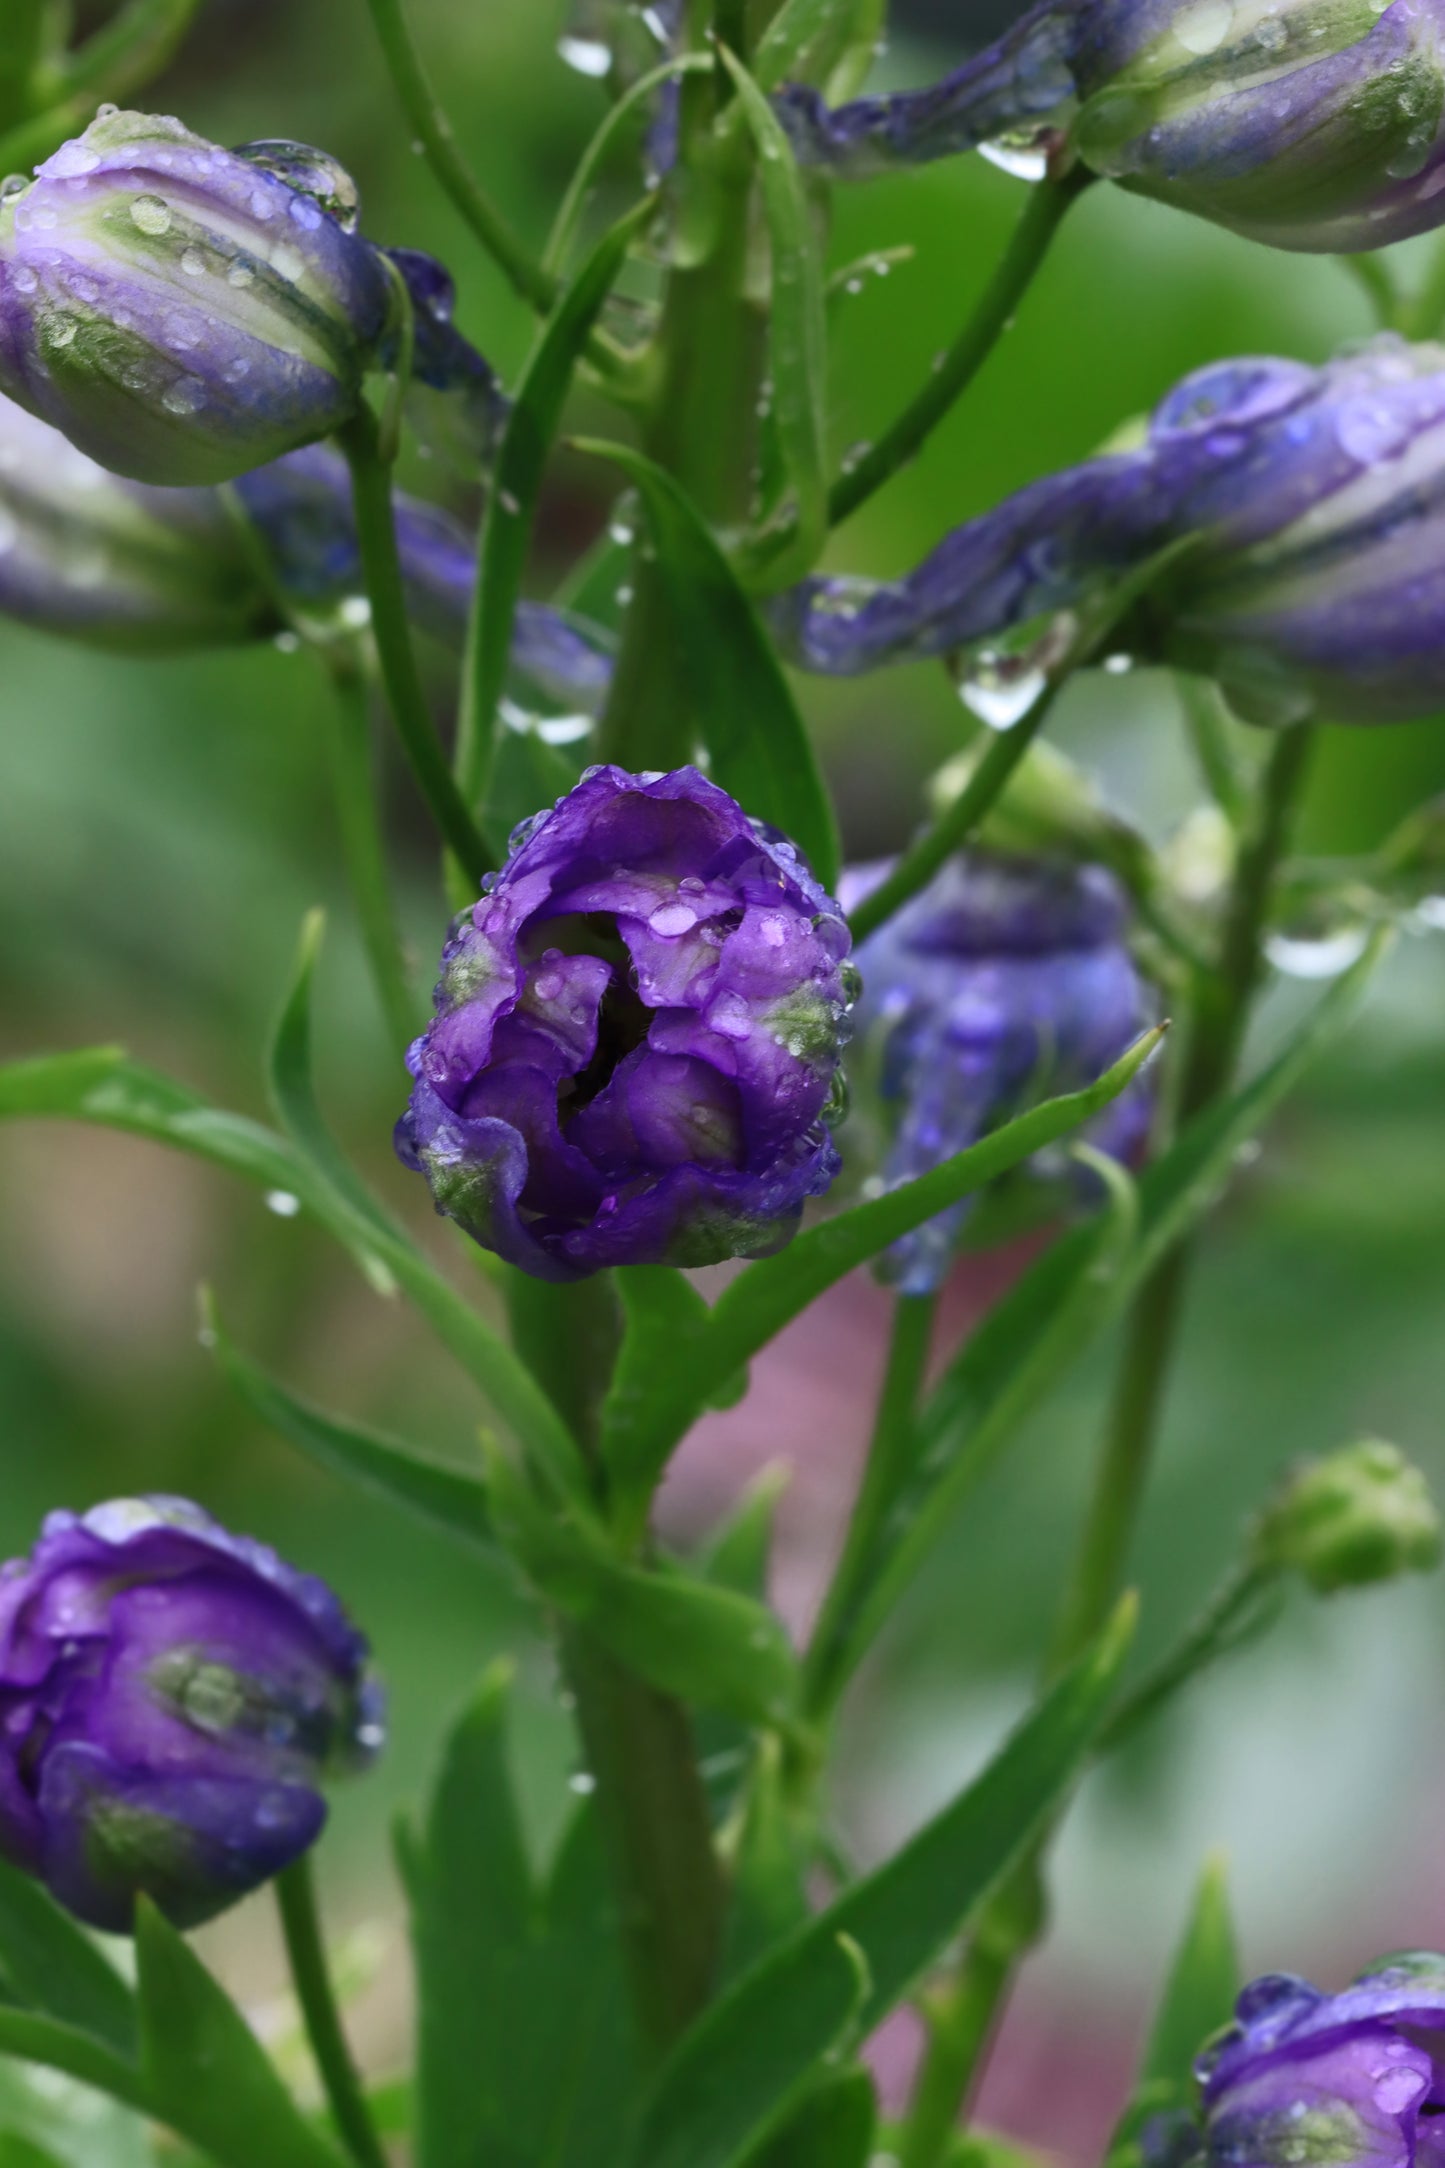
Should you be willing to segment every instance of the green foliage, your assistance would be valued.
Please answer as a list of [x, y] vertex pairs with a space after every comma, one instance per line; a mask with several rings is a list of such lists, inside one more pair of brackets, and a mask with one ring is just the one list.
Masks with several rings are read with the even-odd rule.
[[1204, 1870], [1153, 2021], [1131, 2100], [1111, 2142], [1107, 2168], [1138, 2168], [1140, 2131], [1153, 2116], [1190, 2108], [1194, 2098], [1193, 2064], [1204, 2042], [1230, 2019], [1241, 1982], [1223, 1861], [1214, 1858]]
[[653, 461], [619, 445], [584, 438], [578, 446], [617, 464], [636, 487], [656, 560], [657, 581], [668, 612], [663, 637], [690, 694], [687, 713], [676, 717], [677, 736], [667, 753], [678, 765], [690, 759], [695, 742], [706, 750], [711, 777], [757, 817], [776, 826], [794, 840], [824, 888], [832, 891], [840, 864], [836, 823], [807, 731], [777, 656], [722, 549], [677, 481]]
[[403, 1833], [401, 1850], [410, 1901], [419, 1994], [417, 2168], [536, 2168], [605, 2168], [614, 2159], [634, 2060], [620, 1950], [590, 1805], [576, 1815], [545, 1881], [538, 1885], [524, 1845], [506, 1754], [507, 1670], [490, 1671], [451, 1735], [423, 1830]]
[[1084, 1762], [1128, 1646], [1134, 1611], [1126, 1605], [1102, 1640], [1051, 1692], [975, 1782], [888, 1861], [769, 1952], [706, 2012], [666, 2066], [646, 2107], [628, 2160], [641, 2168], [735, 2168], [796, 2104], [817, 2065], [850, 2036], [870, 2031], [917, 1983], [981, 1900], [1055, 1813]]

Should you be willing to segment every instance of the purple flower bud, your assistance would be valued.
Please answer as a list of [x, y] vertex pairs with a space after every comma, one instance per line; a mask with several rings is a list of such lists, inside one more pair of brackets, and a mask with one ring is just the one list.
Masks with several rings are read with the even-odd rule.
[[839, 1063], [850, 997], [847, 923], [793, 848], [691, 768], [647, 777], [599, 766], [551, 809], [517, 830], [506, 866], [479, 903], [456, 922], [442, 960], [434, 1023], [407, 1056], [416, 1087], [396, 1135], [401, 1158], [426, 1174], [437, 1206], [484, 1246], [539, 1277], [573, 1280], [612, 1265], [665, 1262], [693, 1266], [778, 1250], [795, 1230], [805, 1200], [826, 1190], [839, 1166], [827, 1124], [838, 1109]]
[[[857, 956], [864, 989], [856, 1013], [857, 1043], [849, 1066], [854, 1106], [848, 1134], [850, 1162], [887, 1186], [921, 1175], [1037, 1101], [1093, 1082], [1154, 1019], [1154, 1003], [1126, 947], [1129, 913], [1123, 889], [1100, 867], [972, 853], [949, 860], [935, 880], [863, 944]], [[908, 1294], [928, 1294], [942, 1284], [974, 1201], [966, 1200], [897, 1243], [880, 1264], [880, 1274]], [[1081, 1133], [1097, 1149], [1128, 1163], [1143, 1150], [1152, 1116], [1153, 1089], [1146, 1074]], [[841, 893], [850, 906], [862, 900], [888, 869], [876, 865], [845, 874]], [[1061, 1151], [1031, 1163], [1035, 1180], [1069, 1167]]]
[[915, 572], [891, 584], [816, 578], [781, 598], [773, 613], [785, 646], [804, 667], [841, 675], [928, 655], [948, 655], [1088, 599], [1175, 538], [1199, 539], [1117, 641], [1142, 659], [1166, 661], [1216, 677], [1244, 717], [1269, 724], [1299, 720], [1317, 710], [1334, 721], [1377, 722], [1428, 714], [1445, 701], [1445, 350], [1386, 336], [1317, 370], [1283, 359], [1248, 359], [1214, 365], [1184, 380], [1158, 407], [1138, 448], [1098, 459], [1037, 482], [951, 534]]
[[1411, 1953], [1384, 1960], [1337, 1995], [1327, 1996], [1304, 1981], [1276, 1974], [1255, 1981], [1238, 1998], [1235, 2022], [1204, 2049], [1196, 2069], [1201, 2087], [1198, 2155], [1213, 2168], [1366, 2168], [1410, 2168], [1439, 2159], [1438, 2121], [1445, 2106], [1445, 2060], [1439, 2051], [1445, 2017], [1445, 1959], [1432, 1953]]
[[[111, 469], [148, 482], [178, 485], [224, 481], [338, 428], [357, 410], [365, 371], [385, 364], [394, 347], [399, 303], [395, 271], [356, 230], [357, 194], [347, 175], [324, 155], [295, 145], [258, 144], [233, 153], [214, 148], [171, 119], [112, 111], [54, 154], [28, 183], [0, 193], [0, 388]], [[422, 307], [417, 348], [419, 369], [431, 381], [446, 380], [465, 344], [436, 321], [434, 279], [430, 307]], [[424, 284], [417, 258], [402, 271], [410, 288]]]
[[327, 1812], [316, 1786], [323, 1776], [370, 1760], [383, 1742], [382, 1708], [363, 1640], [324, 1583], [291, 1567], [261, 1543], [231, 1534], [186, 1500], [158, 1497], [112, 1501], [83, 1514], [52, 1513], [31, 1556], [0, 1568], [0, 1849], [89, 1925], [129, 1932], [136, 1896], [146, 1893], [177, 1926], [197, 1925], [278, 1872], [316, 1840]]
[[[316, 618], [323, 627], [347, 601], [362, 596], [364, 588], [348, 473], [343, 458], [325, 446], [307, 447], [239, 478], [234, 489], [264, 545], [278, 586], [297, 615]], [[442, 510], [398, 491], [394, 499], [398, 545], [412, 621], [446, 646], [461, 650], [476, 580], [476, 547], [463, 529]], [[513, 667], [552, 699], [590, 713], [601, 708], [613, 675], [613, 658], [606, 633], [545, 605], [525, 602], [518, 606], [513, 635]]]
[[0, 397], [0, 612], [45, 631], [124, 653], [168, 653], [240, 643], [276, 630], [275, 612], [224, 504], [214, 490], [159, 489], [118, 478], [100, 467], [52, 428]]
[[1095, 172], [1275, 246], [1313, 251], [1368, 250], [1432, 229], [1445, 219], [1445, 73], [1436, 0], [1267, 0], [1043, 0], [993, 46], [928, 90], [857, 102], [830, 112], [815, 92], [793, 87], [780, 99], [780, 111], [802, 158], [860, 174], [969, 150], [994, 139], [1066, 130], [1066, 147]]

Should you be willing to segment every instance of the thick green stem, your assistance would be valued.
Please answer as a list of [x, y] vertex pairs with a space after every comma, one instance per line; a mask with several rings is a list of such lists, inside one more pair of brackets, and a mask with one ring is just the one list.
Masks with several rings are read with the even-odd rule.
[[364, 2091], [339, 2019], [321, 1931], [310, 1857], [305, 1854], [279, 1875], [275, 1884], [288, 1959], [312, 2051], [337, 2128], [357, 2168], [387, 2168], [387, 2158], [367, 2108]]
[[579, 1728], [595, 1791], [619, 1902], [619, 1920], [644, 2056], [659, 2060], [705, 2005], [714, 1985], [723, 1925], [723, 1888], [690, 1719], [682, 1706], [628, 1672], [578, 1626], [563, 1633], [563, 1666], [576, 1703]]
[[392, 80], [413, 136], [421, 146], [441, 186], [484, 249], [491, 255], [519, 294], [541, 313], [549, 310], [557, 297], [557, 281], [537, 262], [480, 185], [457, 144], [451, 125], [435, 94], [413, 42], [401, 0], [367, 0]]
[[[642, 2050], [648, 2060], [658, 2061], [707, 2001], [715, 1979], [724, 1918], [724, 1889], [690, 1719], [681, 1704], [655, 1690], [618, 1662], [581, 1625], [568, 1622], [560, 1631], [562, 1665], [571, 1692], [618, 1900], [618, 1916]], [[507, 1288], [514, 1342], [589, 1456], [602, 1494], [602, 1475], [597, 1459], [601, 1409], [616, 1356], [620, 1324], [615, 1295], [608, 1276], [562, 1288], [512, 1275]]]
[[[1139, 1293], [1131, 1318], [1117, 1393], [1075, 1565], [1049, 1654], [1050, 1672], [1064, 1667], [1097, 1633], [1119, 1591], [1142, 1499], [1182, 1314], [1190, 1246], [1183, 1242], [1166, 1255]], [[1281, 734], [1266, 764], [1253, 824], [1240, 852], [1217, 964], [1199, 982], [1180, 1098], [1180, 1119], [1196, 1116], [1230, 1088], [1264, 964], [1263, 939], [1273, 886], [1309, 761], [1313, 734], [1297, 728]], [[935, 2168], [967, 2103], [1017, 1970], [1037, 1934], [1038, 1907], [1014, 1903], [1038, 1869], [1037, 1854], [988, 1907], [944, 1996], [958, 2020], [932, 2031], [911, 2114], [903, 2168]], [[943, 2114], [952, 2087], [952, 2113]], [[920, 2132], [913, 2146], [914, 2115]]]
[[332, 649], [327, 655], [334, 697], [327, 705], [325, 728], [338, 826], [358, 923], [376, 992], [393, 1046], [405, 1046], [414, 1035], [419, 1023], [406, 969], [377, 807], [366, 679], [354, 656]]
[[937, 1306], [935, 1296], [902, 1296], [896, 1303], [891, 1343], [869, 1453], [842, 1554], [812, 1636], [804, 1667], [803, 1710], [806, 1719], [819, 1723], [829, 1714], [848, 1676], [848, 1665], [840, 1661], [848, 1648], [876, 1540], [908, 1469], [914, 1419], [927, 1367]]
[[837, 481], [830, 498], [830, 520], [835, 526], [852, 515], [916, 454], [972, 382], [1006, 330], [1045, 257], [1070, 206], [1094, 176], [1078, 166], [1066, 177], [1042, 181], [1035, 187], [1009, 247], [977, 305], [953, 344], [940, 357], [927, 383], [869, 451]]
[[377, 423], [364, 407], [338, 437], [351, 471], [359, 543], [381, 673], [393, 719], [416, 781], [448, 846], [474, 885], [494, 863], [460, 796], [435, 728], [411, 642], [406, 596], [394, 522], [390, 472], [379, 452]]

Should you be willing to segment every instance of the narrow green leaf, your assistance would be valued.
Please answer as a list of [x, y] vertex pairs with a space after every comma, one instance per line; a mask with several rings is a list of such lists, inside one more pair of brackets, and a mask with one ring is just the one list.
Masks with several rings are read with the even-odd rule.
[[543, 251], [542, 266], [551, 276], [562, 276], [581, 221], [610, 154], [650, 110], [653, 98], [671, 79], [689, 73], [710, 73], [715, 65], [710, 53], [685, 53], [670, 59], [633, 82], [609, 110], [574, 169]]
[[387, 1268], [475, 1376], [540, 1470], [565, 1490], [580, 1491], [584, 1485], [580, 1455], [554, 1405], [510, 1347], [428, 1266], [368, 1191], [331, 1136], [316, 1101], [311, 1073], [311, 999], [315, 964], [324, 923], [320, 914], [312, 913], [305, 925], [292, 981], [271, 1048], [267, 1075], [277, 1112], [309, 1170], [332, 1223], [361, 1230]]
[[140, 1134], [214, 1161], [268, 1188], [294, 1195], [372, 1274], [382, 1271], [403, 1289], [486, 1397], [501, 1423], [557, 1488], [583, 1501], [586, 1487], [578, 1449], [551, 1402], [502, 1338], [373, 1206], [367, 1214], [314, 1162], [263, 1126], [213, 1108], [163, 1076], [144, 1070], [110, 1049], [0, 1068], [0, 1116], [63, 1114]]
[[630, 2161], [637, 2168], [729, 2168], [762, 2139], [839, 2035], [835, 1951], [846, 1937], [861, 1949], [871, 1982], [857, 2022], [869, 2031], [907, 1994], [959, 1930], [980, 1900], [1046, 1826], [1084, 1765], [1128, 1646], [1135, 1607], [1126, 1600], [1096, 1646], [1060, 1680], [975, 1782], [880, 1869], [859, 1882], [755, 1967], [703, 2015], [669, 2059], [641, 2118]]
[[839, 864], [836, 824], [809, 738], [778, 659], [734, 573], [700, 515], [669, 474], [641, 454], [615, 444], [580, 439], [579, 447], [618, 464], [637, 487], [656, 552], [656, 571], [670, 617], [673, 648], [690, 693], [692, 734], [707, 750], [712, 778], [753, 815], [779, 828], [797, 844], [825, 889], [834, 886]]
[[729, 1913], [720, 1978], [723, 1985], [740, 1976], [802, 1926], [809, 1916], [807, 1874], [814, 1861], [814, 1833], [790, 1807], [784, 1780], [782, 1743], [775, 1737], [765, 1737], [757, 1743], [755, 1764], [745, 1792], [746, 1812], [732, 1861]]
[[575, 787], [585, 761], [570, 756], [586, 750], [586, 741], [565, 751], [547, 743], [534, 726], [514, 728], [509, 724], [498, 729], [482, 811], [483, 824], [487, 833], [504, 839], [521, 822]]
[[510, 1666], [490, 1669], [448, 1741], [414, 1869], [412, 1926], [419, 1996], [417, 2099], [419, 2168], [473, 2168], [497, 2146], [509, 2146], [514, 2087], [507, 2051], [520, 2015], [512, 2006], [519, 1987], [518, 1969], [533, 1931], [535, 1895], [506, 1757], [505, 1728]]
[[134, 2058], [137, 2046], [136, 2013], [132, 1991], [84, 1930], [31, 1877], [0, 1861], [0, 1970], [13, 1995], [28, 2007], [82, 2031], [123, 2057]]
[[13, 2132], [0, 2132], [0, 2168], [63, 2168], [55, 2155], [44, 2150], [27, 2137]]
[[457, 750], [457, 780], [467, 806], [476, 806], [486, 792], [494, 747], [497, 711], [510, 663], [514, 619], [543, 476], [579, 359], [634, 239], [655, 207], [649, 198], [616, 223], [594, 248], [552, 312], [525, 369], [495, 462], [480, 546]]
[[320, 2168], [341, 2168], [340, 2155], [304, 2118], [242, 2015], [186, 1943], [144, 1897], [138, 1902], [136, 1927], [141, 2031], [141, 2069], [148, 2110], [210, 2155], [223, 2168]]
[[924, 1175], [804, 1231], [780, 1255], [749, 1266], [723, 1291], [704, 1329], [683, 1338], [665, 1362], [659, 1360], [650, 1391], [613, 1449], [631, 1473], [631, 1489], [640, 1492], [658, 1478], [667, 1456], [714, 1391], [826, 1289], [915, 1228], [1085, 1122], [1123, 1091], [1158, 1044], [1161, 1030], [1147, 1033], [1103, 1076], [1085, 1090], [1052, 1099], [1018, 1117]]
[[1175, 2089], [1181, 2105], [1189, 2098], [1194, 2060], [1206, 2040], [1230, 2019], [1242, 1982], [1228, 1896], [1227, 1871], [1223, 1858], [1216, 1855], [1205, 1864], [1187, 1926], [1173, 1963], [1163, 1999], [1152, 2025], [1141, 2071], [1144, 2082], [1165, 2082]]
[[624, 1495], [651, 1488], [648, 1463], [635, 1464], [633, 1449], [661, 1377], [706, 1335], [709, 1321], [708, 1305], [692, 1280], [675, 1267], [639, 1266], [616, 1275], [624, 1322], [623, 1339], [603, 1407], [601, 1453], [612, 1486]]
[[758, 571], [756, 584], [771, 592], [805, 577], [818, 559], [828, 530], [828, 485], [826, 448], [827, 326], [821, 257], [810, 204], [789, 138], [756, 81], [725, 46], [719, 48], [757, 147], [763, 207], [771, 244], [773, 274], [770, 349], [772, 417], [781, 460], [784, 502], [768, 515], [762, 531], [749, 539], [748, 563]]
[[877, 2105], [872, 2078], [866, 2070], [855, 2068], [827, 2077], [813, 2087], [772, 2139], [747, 2159], [747, 2168], [866, 2168], [872, 2159], [877, 2125]]
[[776, 91], [785, 81], [823, 83], [845, 47], [850, 26], [848, 8], [836, 0], [785, 0], [760, 41], [753, 66], [757, 83], [764, 92]]
[[751, 2153], [787, 2119], [809, 2087], [819, 2064], [855, 2038], [869, 1985], [866, 1964], [855, 1941], [831, 1929], [818, 1935], [807, 1965], [797, 1970], [788, 1993], [771, 2005], [767, 2027], [755, 2027], [753, 2011], [738, 2000], [747, 1982], [712, 2006], [665, 2067], [661, 2083], [649, 2102], [626, 2160], [627, 2168], [743, 2168]]
[[311, 1021], [314, 974], [325, 929], [325, 914], [315, 909], [306, 915], [290, 980], [268, 1052], [267, 1080], [273, 1111], [297, 1152], [361, 1220], [393, 1239], [398, 1233], [333, 1139], [318, 1106], [313, 1082]]
[[[144, 2082], [136, 2066], [75, 2027], [32, 2012], [0, 2007], [0, 2054], [54, 2069], [87, 2085], [140, 2112], [151, 2112]], [[327, 2168], [335, 2168], [335, 2163], [328, 2161]]]
[[638, 2057], [612, 1877], [595, 1804], [589, 1800], [575, 1816], [557, 1851], [546, 1892], [545, 1938], [536, 1976], [537, 2006], [552, 2012], [553, 2032], [543, 2045], [538, 2092], [547, 2102], [547, 2122], [539, 2144], [523, 2167], [544, 2161], [547, 2168], [617, 2168], [637, 2087]]
[[795, 1705], [798, 1681], [796, 1660], [782, 1624], [765, 1605], [687, 1576], [681, 1569], [646, 1569], [623, 1563], [606, 1539], [538, 1502], [505, 1464], [493, 1457], [490, 1472], [493, 1518], [499, 1532], [539, 1588], [565, 1616], [584, 1625], [613, 1655], [659, 1689], [698, 1707], [722, 1710], [754, 1725], [785, 1722]]
[[1155, 2115], [1188, 2108], [1194, 2096], [1193, 2062], [1212, 2034], [1229, 2021], [1242, 1982], [1228, 1898], [1226, 1868], [1217, 1855], [1206, 1864], [1152, 2024], [1133, 2095], [1111, 2141], [1106, 2168], [1130, 2168], [1138, 2159], [1138, 2137], [1143, 2126]]
[[791, 1479], [791, 1467], [779, 1462], [763, 1469], [747, 1488], [730, 1515], [714, 1533], [697, 1560], [697, 1571], [711, 1584], [762, 1600], [766, 1597], [769, 1567], [777, 1510]]
[[1023, 1421], [1083, 1350], [1121, 1311], [1160, 1258], [1211, 1208], [1226, 1184], [1239, 1152], [1352, 1015], [1387, 942], [1384, 937], [1330, 989], [1273, 1062], [1230, 1099], [1197, 1119], [1141, 1177], [1137, 1186], [1138, 1237], [1120, 1217], [1117, 1198], [1104, 1222], [1089, 1221], [1054, 1241], [978, 1326], [935, 1389], [921, 1415], [912, 1475], [885, 1529], [862, 1616], [855, 1625], [851, 1659], [856, 1659], [966, 1495], [990, 1468]]
[[327, 1413], [298, 1398], [237, 1349], [221, 1325], [208, 1294], [203, 1297], [203, 1322], [208, 1341], [224, 1373], [261, 1419], [330, 1472], [354, 1480], [460, 1540], [490, 1551], [492, 1539], [485, 1487], [480, 1479], [437, 1459], [420, 1449]]

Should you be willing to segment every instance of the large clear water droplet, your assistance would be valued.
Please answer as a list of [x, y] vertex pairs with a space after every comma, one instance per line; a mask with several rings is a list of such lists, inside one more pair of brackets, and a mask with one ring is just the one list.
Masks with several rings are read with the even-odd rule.
[[348, 172], [328, 154], [299, 143], [278, 139], [264, 139], [241, 146], [235, 154], [278, 178], [299, 197], [314, 204], [347, 233], [356, 232], [360, 215], [359, 191]]
[[557, 40], [557, 51], [562, 60], [575, 71], [590, 78], [598, 79], [605, 78], [612, 68], [613, 58], [610, 48], [599, 39], [564, 34]]
[[1045, 672], [1022, 657], [1010, 657], [990, 648], [974, 654], [957, 683], [959, 696], [972, 713], [989, 728], [1001, 733], [1012, 728], [1025, 716], [1048, 684]]
[[1051, 138], [1021, 131], [1010, 133], [979, 146], [981, 154], [987, 161], [1014, 177], [1030, 183], [1042, 182], [1047, 176]]
[[1367, 928], [1355, 925], [1317, 934], [1300, 935], [1281, 931], [1268, 936], [1265, 944], [1266, 954], [1272, 965], [1286, 976], [1304, 980], [1323, 980], [1337, 977], [1357, 963], [1368, 945], [1369, 935]]

